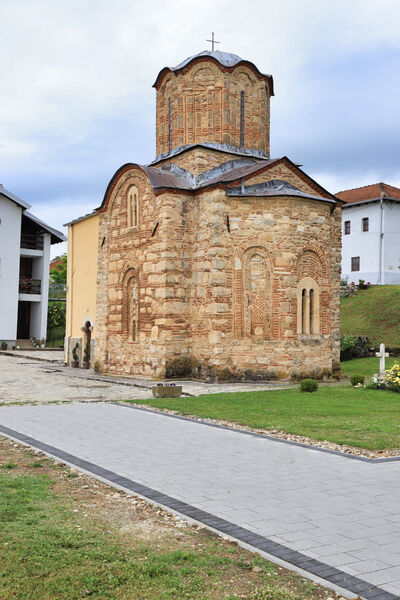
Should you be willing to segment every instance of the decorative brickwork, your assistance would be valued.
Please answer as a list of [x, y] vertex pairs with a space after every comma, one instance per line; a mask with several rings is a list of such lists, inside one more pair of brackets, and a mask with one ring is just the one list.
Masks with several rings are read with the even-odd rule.
[[239, 64], [233, 69], [227, 69], [213, 60], [202, 57], [190, 63], [185, 69], [174, 72], [167, 72], [158, 79], [156, 87], [157, 91], [156, 110], [156, 155], [168, 152], [182, 145], [210, 142], [225, 144], [263, 151], [268, 157], [270, 145], [269, 139], [270, 105], [271, 90], [269, 80], [257, 73], [249, 66]]
[[98, 217], [98, 261], [94, 362], [99, 370], [117, 374], [162, 378], [167, 374], [204, 377], [277, 378], [332, 375], [339, 372], [339, 308], [341, 209], [330, 194], [286, 158], [267, 161], [238, 150], [242, 140], [247, 149], [269, 151], [269, 102], [271, 81], [248, 63], [227, 68], [206, 57], [188, 63], [175, 71], [164, 69], [157, 79], [157, 154], [185, 145], [207, 142], [237, 146], [220, 148], [194, 145], [153, 163], [151, 168], [128, 164], [118, 170], [108, 186]]

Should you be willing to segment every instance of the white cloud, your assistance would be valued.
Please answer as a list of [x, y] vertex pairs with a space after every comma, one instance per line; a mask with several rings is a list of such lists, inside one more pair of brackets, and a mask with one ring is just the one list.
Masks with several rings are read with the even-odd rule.
[[[139, 148], [147, 148], [154, 135], [154, 91], [151, 87], [159, 70], [166, 65], [174, 65], [209, 46], [205, 40], [215, 31], [219, 49], [234, 52], [256, 63], [260, 70], [274, 75], [277, 94], [272, 106], [273, 133], [272, 147], [280, 135], [282, 140], [297, 136], [296, 117], [310, 119], [299, 128], [313, 136], [314, 114], [298, 111], [308, 105], [318, 105], [318, 88], [330, 81], [332, 96], [337, 93], [337, 103], [342, 101], [348, 80], [343, 82], [342, 75], [329, 70], [336, 61], [352, 63], [353, 58], [383, 51], [394, 53], [400, 49], [400, 2], [396, 0], [338, 0], [331, 2], [316, 0], [250, 0], [152, 0], [146, 3], [136, 0], [0, 0], [0, 20], [2, 27], [0, 42], [0, 140], [1, 178], [7, 187], [7, 175], [12, 173], [15, 181], [19, 172], [29, 178], [28, 160], [32, 169], [42, 174], [35, 179], [37, 197], [46, 186], [46, 172], [52, 183], [59, 176], [60, 190], [54, 201], [77, 216], [79, 192], [64, 193], [62, 188], [67, 179], [71, 191], [74, 181], [77, 190], [85, 178], [95, 177], [94, 166], [98, 163], [102, 181], [118, 166], [112, 158], [123, 154], [121, 162], [144, 159], [133, 154]], [[352, 132], [351, 113], [343, 123], [338, 109], [319, 116], [321, 127], [342, 128], [343, 138], [364, 135], [363, 126]], [[390, 73], [387, 80], [387, 88], [376, 91], [375, 121], [378, 132], [380, 118], [390, 130], [383, 103], [397, 73]], [[348, 93], [354, 93], [349, 110], [356, 112], [370, 85], [373, 90], [375, 81], [365, 80]], [[322, 177], [331, 178], [329, 189], [337, 189], [335, 184], [351, 176], [336, 174], [332, 164], [330, 169], [319, 168]], [[315, 139], [329, 159], [330, 139], [321, 135]], [[119, 118], [125, 119], [127, 132], [116, 126]], [[100, 135], [108, 125], [109, 129], [103, 140]], [[57, 216], [49, 213], [49, 223]], [[301, 149], [302, 140], [295, 147]]]

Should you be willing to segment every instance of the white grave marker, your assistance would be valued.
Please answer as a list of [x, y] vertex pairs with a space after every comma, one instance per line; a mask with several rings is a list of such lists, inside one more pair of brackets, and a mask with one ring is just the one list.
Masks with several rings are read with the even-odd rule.
[[380, 375], [382, 378], [385, 374], [385, 358], [389, 358], [389, 353], [385, 352], [385, 345], [382, 343], [380, 346], [380, 351], [376, 353], [376, 357], [380, 357]]

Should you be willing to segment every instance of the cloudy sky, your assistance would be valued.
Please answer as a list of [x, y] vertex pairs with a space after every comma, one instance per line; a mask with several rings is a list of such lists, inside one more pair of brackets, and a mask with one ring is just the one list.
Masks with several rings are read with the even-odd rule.
[[[287, 155], [332, 192], [380, 181], [400, 186], [400, 0], [166, 0], [0, 0], [0, 183], [32, 205], [32, 212], [57, 228], [99, 205], [108, 182], [118, 167], [127, 162], [148, 163], [155, 156], [155, 90], [151, 87], [161, 67], [176, 65], [185, 58], [209, 47], [205, 40], [215, 31], [219, 50], [235, 53], [255, 63], [261, 71], [274, 75], [275, 93], [271, 108], [271, 156]], [[53, 255], [65, 249], [59, 245], [53, 247]]]

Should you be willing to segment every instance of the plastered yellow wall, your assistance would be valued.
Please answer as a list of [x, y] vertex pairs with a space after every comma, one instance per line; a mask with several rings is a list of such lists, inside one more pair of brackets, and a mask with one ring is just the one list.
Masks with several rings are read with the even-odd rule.
[[98, 241], [98, 214], [69, 226], [68, 235], [68, 261], [67, 292], [67, 312], [66, 333], [67, 337], [82, 337], [83, 333], [81, 329], [86, 319], [90, 319], [94, 323], [96, 312], [96, 288]]

